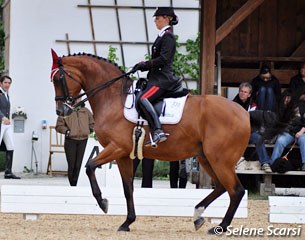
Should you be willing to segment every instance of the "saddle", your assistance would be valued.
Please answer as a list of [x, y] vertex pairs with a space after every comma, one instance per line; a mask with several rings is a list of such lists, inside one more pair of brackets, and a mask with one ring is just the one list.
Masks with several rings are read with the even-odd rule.
[[[143, 154], [142, 149], [144, 140], [145, 132], [144, 128], [143, 127], [144, 122], [138, 119], [140, 118], [138, 117], [133, 133], [133, 148], [130, 154], [130, 158], [133, 159], [137, 158], [141, 160], [143, 159]], [[181, 83], [183, 79], [180, 79], [174, 89], [166, 94], [164, 97], [155, 103], [153, 105], [159, 117], [165, 115], [165, 98], [177, 98], [185, 96], [189, 93], [188, 89], [183, 88]], [[137, 103], [139, 98], [140, 98], [142, 92], [146, 89], [148, 80], [144, 78], [140, 78], [137, 82], [134, 89], [135, 101]], [[139, 116], [141, 116], [141, 112], [136, 104], [135, 108]], [[154, 147], [158, 147], [153, 145], [152, 145]]]
[[[168, 92], [165, 96], [155, 103], [153, 105], [159, 117], [161, 116], [163, 107], [164, 105], [164, 99], [167, 98], [177, 98], [185, 96], [189, 93], [189, 90], [185, 88], [183, 88], [182, 83], [183, 78], [179, 78], [176, 85], [173, 89], [172, 91]], [[139, 80], [137, 81], [134, 93], [136, 97], [135, 100], [136, 104], [137, 103], [140, 96], [140, 93], [144, 91], [146, 89], [148, 81], [146, 78], [139, 78]], [[140, 115], [141, 115], [137, 105], [135, 106], [137, 111]]]

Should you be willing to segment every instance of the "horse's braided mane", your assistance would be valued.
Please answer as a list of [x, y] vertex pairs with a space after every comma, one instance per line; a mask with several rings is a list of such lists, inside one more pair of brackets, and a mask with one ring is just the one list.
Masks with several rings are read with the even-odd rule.
[[105, 61], [112, 64], [113, 65], [120, 69], [121, 73], [124, 74], [126, 73], [118, 64], [107, 59], [103, 57], [98, 56], [93, 54], [87, 53], [83, 53], [85, 52], [81, 53], [80, 52], [78, 53], [70, 54], [66, 56], [63, 56], [64, 59], [64, 57], [75, 56], [86, 56], [95, 58], [99, 60]]
[[[118, 64], [111, 61], [103, 57], [97, 56], [93, 54], [87, 53], [80, 53], [80, 52], [78, 53], [70, 54], [66, 56], [62, 56], [62, 58], [72, 56], [86, 56], [98, 59], [99, 60], [104, 61], [110, 63], [116, 67], [121, 71], [122, 75], [126, 74], [126, 73]], [[128, 82], [124, 82], [126, 83], [122, 85], [122, 92], [126, 94], [128, 93], [128, 89], [129, 89], [128, 85], [125, 84]], [[126, 75], [125, 77], [127, 80], [128, 81], [132, 80], [129, 75]]]

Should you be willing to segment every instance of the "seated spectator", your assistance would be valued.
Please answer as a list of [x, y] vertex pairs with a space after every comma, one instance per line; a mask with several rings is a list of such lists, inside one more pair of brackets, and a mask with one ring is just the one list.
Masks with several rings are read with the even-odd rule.
[[250, 144], [255, 144], [256, 148], [256, 152], [258, 156], [258, 159], [261, 165], [261, 169], [265, 171], [266, 173], [270, 173], [272, 172], [271, 165], [271, 160], [267, 152], [264, 141], [268, 139], [271, 139], [275, 134], [276, 133], [270, 134], [270, 132], [273, 128], [273, 123], [274, 125], [277, 121], [277, 116], [274, 112], [268, 111], [256, 110], [250, 112], [250, 117], [251, 133], [249, 141]]
[[287, 109], [285, 113], [286, 116], [282, 116], [282, 119], [288, 119], [288, 124], [284, 132], [280, 134], [277, 138], [271, 157], [272, 163], [278, 158], [282, 156], [284, 149], [290, 144], [292, 144], [295, 140], [299, 146], [300, 150], [302, 163], [301, 170], [305, 172], [305, 113], [305, 94], [297, 94], [297, 98], [292, 97], [292, 100], [286, 104]]
[[301, 91], [305, 92], [305, 62], [303, 63], [301, 63], [299, 69], [299, 73], [291, 78], [290, 82], [289, 87], [291, 93], [298, 93], [296, 92]]
[[187, 183], [188, 179], [186, 167], [186, 160], [179, 160], [181, 161], [176, 161], [170, 162], [170, 170], [169, 174], [170, 182], [170, 187], [173, 188], [186, 188]]
[[271, 160], [267, 152], [264, 141], [271, 138], [277, 134], [273, 132], [272, 133], [268, 131], [273, 129], [272, 124], [276, 123], [275, 118], [276, 120], [276, 114], [270, 111], [255, 110], [256, 106], [254, 105], [250, 106], [251, 98], [250, 100], [252, 87], [249, 83], [245, 82], [240, 84], [239, 91], [238, 95], [232, 100], [238, 103], [250, 112], [251, 136], [250, 134], [249, 144], [255, 144], [256, 148], [256, 152], [258, 156], [259, 161], [261, 165], [261, 169], [268, 173], [272, 172], [270, 165], [271, 164]]
[[241, 105], [246, 111], [250, 111], [251, 109], [255, 108], [255, 104], [252, 104], [251, 101], [252, 86], [251, 84], [247, 82], [244, 82], [240, 84], [239, 88], [239, 92], [235, 97], [233, 100], [235, 102]]
[[253, 79], [251, 83], [253, 88], [252, 91], [252, 96], [253, 102], [255, 102], [258, 110], [263, 110], [268, 111], [277, 112], [278, 108], [278, 104], [280, 100], [281, 96], [281, 87], [279, 81], [276, 77], [271, 74], [271, 69], [267, 66], [263, 66], [260, 71], [259, 75]]

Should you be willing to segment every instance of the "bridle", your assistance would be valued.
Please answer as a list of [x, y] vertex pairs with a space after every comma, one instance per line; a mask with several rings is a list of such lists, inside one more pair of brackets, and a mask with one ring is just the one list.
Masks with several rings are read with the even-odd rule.
[[[55, 96], [55, 101], [63, 101], [65, 106], [71, 111], [85, 103], [89, 98], [94, 96], [97, 92], [106, 88], [122, 78], [128, 76], [133, 73], [136, 72], [132, 70], [119, 76], [99, 85], [80, 94], [76, 96], [71, 96], [68, 89], [65, 75], [66, 75], [71, 79], [76, 82], [82, 87], [82, 83], [65, 70], [63, 65], [61, 59], [58, 60], [59, 67], [52, 70], [52, 76], [53, 74], [52, 81], [54, 76], [59, 70], [59, 80], [61, 91], [63, 95], [61, 96]], [[76, 103], [74, 102], [78, 99], [82, 98], [85, 94], [87, 96], [86, 97], [80, 101]]]

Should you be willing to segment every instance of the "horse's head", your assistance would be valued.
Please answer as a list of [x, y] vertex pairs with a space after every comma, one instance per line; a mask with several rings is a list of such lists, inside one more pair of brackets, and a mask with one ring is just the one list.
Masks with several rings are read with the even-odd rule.
[[73, 109], [75, 106], [75, 100], [81, 97], [79, 93], [81, 89], [81, 81], [78, 79], [76, 74], [72, 75], [73, 69], [66, 70], [63, 63], [63, 59], [57, 55], [53, 49], [51, 50], [52, 54], [53, 62], [51, 73], [51, 79], [53, 83], [55, 90], [56, 111], [57, 115], [62, 116], [66, 116], [72, 113]]

